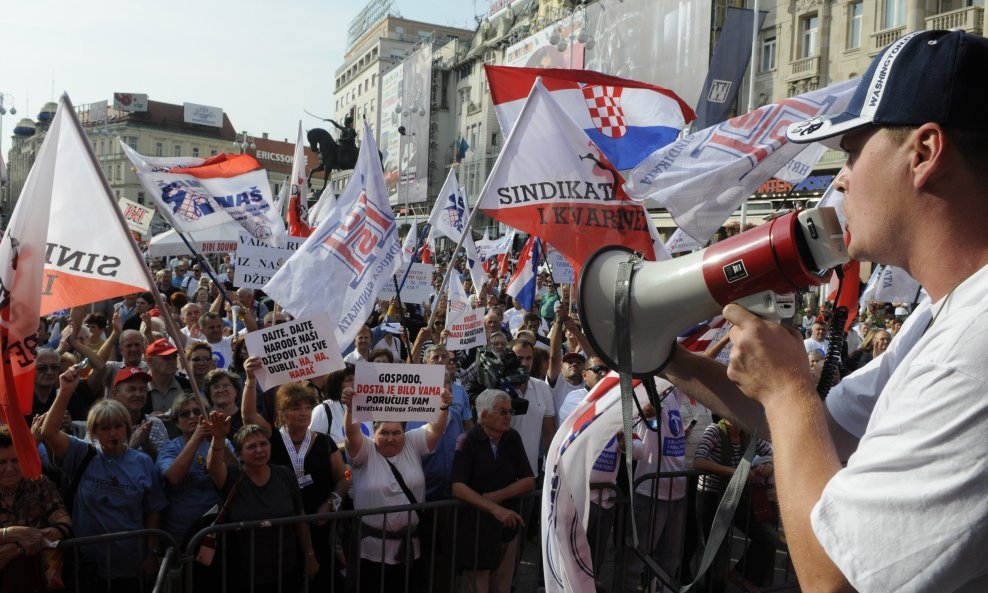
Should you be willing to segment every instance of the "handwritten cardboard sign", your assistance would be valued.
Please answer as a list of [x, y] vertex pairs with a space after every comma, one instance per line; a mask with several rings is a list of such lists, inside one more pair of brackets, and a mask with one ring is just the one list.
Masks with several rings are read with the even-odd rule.
[[245, 336], [248, 352], [253, 356], [260, 356], [265, 367], [255, 375], [260, 386], [264, 390], [287, 383], [300, 381], [323, 375], [344, 368], [339, 346], [336, 342], [332, 324], [326, 314], [307, 319], [298, 319], [249, 333]]
[[353, 417], [356, 422], [373, 421], [415, 421], [434, 422], [438, 417], [442, 391], [445, 381], [445, 369], [444, 365], [400, 364], [357, 362], [354, 380]]
[[551, 269], [553, 280], [558, 284], [571, 284], [575, 283], [575, 272], [569, 261], [556, 249], [549, 247], [546, 252], [548, 261]]
[[[412, 265], [404, 285], [401, 289], [401, 299], [403, 303], [420, 305], [424, 302], [428, 302], [432, 292], [431, 282], [434, 270], [434, 266], [430, 264], [416, 263]], [[378, 297], [379, 299], [390, 300], [396, 295], [394, 281], [389, 281], [383, 285]], [[406, 267], [400, 267], [396, 275], [399, 286]]]
[[475, 309], [470, 306], [468, 298], [459, 279], [454, 277], [449, 280], [449, 295], [445, 328], [448, 332], [446, 345], [449, 350], [464, 350], [475, 347], [486, 345], [486, 334], [484, 326], [484, 308]]
[[262, 288], [280, 268], [284, 261], [290, 257], [306, 239], [295, 237], [288, 237], [286, 246], [280, 248], [272, 247], [260, 240], [253, 237], [244, 230], [241, 230], [236, 248], [234, 283], [237, 287]]

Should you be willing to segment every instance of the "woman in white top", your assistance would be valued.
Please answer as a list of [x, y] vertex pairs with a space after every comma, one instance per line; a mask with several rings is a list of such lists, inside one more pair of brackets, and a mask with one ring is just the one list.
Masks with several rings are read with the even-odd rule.
[[[361, 432], [360, 424], [353, 422], [352, 405], [353, 389], [344, 389], [342, 397], [345, 413], [344, 420], [346, 449], [352, 465], [353, 500], [356, 509], [377, 508], [425, 502], [425, 480], [421, 460], [434, 450], [445, 431], [452, 394], [444, 388], [438, 420], [405, 433], [404, 422], [375, 422], [373, 435], [370, 439]], [[368, 593], [382, 590], [413, 591], [425, 590], [425, 584], [416, 561], [420, 555], [419, 539], [415, 533], [419, 513], [413, 511], [366, 516], [359, 527], [360, 555], [359, 590]]]

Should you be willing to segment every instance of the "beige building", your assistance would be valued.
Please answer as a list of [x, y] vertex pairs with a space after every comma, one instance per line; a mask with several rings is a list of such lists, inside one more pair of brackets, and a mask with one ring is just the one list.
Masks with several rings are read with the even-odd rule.
[[[335, 84], [332, 118], [341, 125], [346, 114], [353, 114], [359, 139], [361, 121], [366, 120], [380, 145], [382, 120], [381, 103], [381, 77], [396, 66], [423, 44], [431, 44], [436, 48], [471, 38], [473, 31], [400, 18], [386, 13], [387, 3], [371, 2], [366, 10], [376, 7], [386, 11], [375, 20], [375, 13], [362, 14], [350, 24], [351, 42], [344, 57], [344, 62], [335, 72]], [[331, 181], [336, 193], [341, 193], [351, 172], [335, 173]], [[449, 63], [452, 59], [444, 58], [437, 48], [433, 61]], [[339, 132], [328, 122], [324, 127], [336, 137]], [[432, 100], [429, 108], [435, 108], [443, 103]], [[434, 76], [442, 69], [434, 68]]]
[[[185, 106], [149, 100], [146, 111], [123, 111], [108, 107], [106, 101], [80, 105], [76, 109], [99, 161], [115, 195], [146, 205], [151, 203], [132, 166], [119, 144], [118, 138], [143, 155], [154, 157], [193, 157], [208, 158], [222, 153], [235, 154], [246, 152], [254, 156], [267, 171], [273, 195], [277, 194], [290, 173], [294, 156], [294, 142], [272, 140], [265, 134], [255, 137], [243, 132], [236, 132], [227, 114], [214, 109], [213, 115], [219, 126], [187, 122]], [[0, 196], [0, 205], [6, 220], [11, 213], [39, 149], [57, 105], [49, 102], [42, 109], [36, 122], [25, 118], [15, 127], [9, 158], [10, 181]], [[306, 148], [307, 170], [319, 163], [316, 155]], [[165, 222], [156, 214], [151, 233], [165, 229]], [[321, 188], [321, 180], [312, 182], [317, 189]]]
[[[919, 30], [958, 28], [979, 35], [984, 35], [984, 0], [842, 0], [835, 2], [815, 0], [790, 0], [776, 4], [773, 21], [767, 20], [761, 32], [756, 91], [766, 102], [779, 100], [862, 75], [879, 51], [906, 33]], [[844, 155], [841, 151], [828, 151], [814, 171], [835, 173], [843, 163]]]

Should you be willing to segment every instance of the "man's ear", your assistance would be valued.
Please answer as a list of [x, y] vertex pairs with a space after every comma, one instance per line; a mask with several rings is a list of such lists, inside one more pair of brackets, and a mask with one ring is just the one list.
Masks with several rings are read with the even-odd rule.
[[927, 123], [919, 127], [910, 137], [909, 142], [912, 156], [910, 166], [913, 176], [913, 184], [916, 189], [921, 189], [946, 170], [946, 164], [947, 138], [944, 130], [939, 124]]

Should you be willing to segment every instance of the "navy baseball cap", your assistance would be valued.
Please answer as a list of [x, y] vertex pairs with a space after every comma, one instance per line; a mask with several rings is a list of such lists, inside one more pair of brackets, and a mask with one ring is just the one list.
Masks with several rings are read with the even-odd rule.
[[988, 120], [984, 112], [984, 99], [988, 90], [988, 39], [960, 31], [933, 30], [909, 33], [886, 47], [872, 62], [843, 113], [820, 116], [790, 125], [785, 133], [792, 143], [806, 143], [819, 141], [832, 148], [838, 148], [843, 134], [871, 125], [892, 126], [917, 126], [927, 123], [936, 123], [948, 127], [988, 131]]

